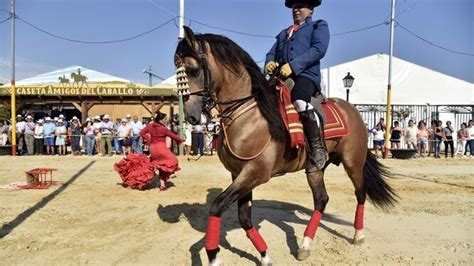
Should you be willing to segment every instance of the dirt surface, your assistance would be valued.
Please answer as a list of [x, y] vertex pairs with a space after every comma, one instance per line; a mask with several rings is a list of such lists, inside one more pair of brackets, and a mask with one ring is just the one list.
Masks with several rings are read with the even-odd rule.
[[[95, 265], [128, 264], [198, 265], [207, 261], [203, 247], [207, 216], [210, 204], [217, 194], [230, 184], [230, 175], [221, 165], [217, 157], [204, 157], [196, 162], [180, 158], [182, 169], [171, 181], [173, 185], [168, 191], [161, 192], [157, 189], [146, 191], [126, 189], [120, 186], [120, 179], [111, 166], [121, 157], [100, 158], [76, 157], [17, 157], [1, 156], [0, 161], [0, 185], [25, 180], [25, 171], [37, 167], [54, 167], [59, 169], [54, 176], [64, 184], [44, 190], [16, 190], [0, 189], [0, 221], [2, 225], [0, 244], [0, 256], [2, 265], [23, 264], [57, 265], [72, 264], [91, 264]], [[342, 167], [330, 166], [326, 172], [326, 185], [330, 200], [321, 224], [311, 248], [312, 255], [306, 262], [300, 262], [295, 259], [294, 254], [301, 239], [312, 208], [312, 197], [303, 171], [276, 178], [254, 190], [253, 219], [269, 246], [269, 253], [276, 265], [299, 264], [315, 265], [340, 263], [361, 264], [460, 264], [474, 265], [474, 159], [461, 159], [443, 160], [426, 159], [409, 161], [391, 160], [384, 161], [396, 174], [389, 182], [400, 196], [399, 204], [388, 212], [377, 209], [370, 203], [366, 203], [365, 232], [365, 244], [361, 246], [351, 244], [354, 230], [352, 225], [356, 203], [352, 185]], [[223, 216], [220, 256], [226, 265], [252, 265], [259, 261], [258, 253], [238, 225], [236, 208], [234, 204]]]

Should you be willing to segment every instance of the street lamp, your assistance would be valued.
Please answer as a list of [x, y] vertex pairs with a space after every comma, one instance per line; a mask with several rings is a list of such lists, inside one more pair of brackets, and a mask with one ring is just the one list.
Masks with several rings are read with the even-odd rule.
[[350, 89], [352, 86], [354, 81], [354, 77], [350, 75], [350, 72], [348, 72], [348, 73], [343, 79], [344, 86], [346, 89], [346, 101], [349, 102], [349, 93]]

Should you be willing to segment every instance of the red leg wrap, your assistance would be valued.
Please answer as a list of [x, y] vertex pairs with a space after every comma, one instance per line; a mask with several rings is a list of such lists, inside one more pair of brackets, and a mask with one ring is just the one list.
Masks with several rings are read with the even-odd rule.
[[252, 228], [246, 231], [247, 236], [251, 241], [255, 247], [259, 252], [263, 252], [267, 250], [267, 246], [264, 240], [260, 234], [255, 227], [252, 227]]
[[364, 204], [358, 204], [357, 207], [355, 217], [354, 226], [356, 230], [358, 230], [363, 229], [364, 225], [363, 226], [364, 210]]
[[209, 216], [208, 220], [208, 224], [205, 241], [205, 249], [208, 250], [213, 250], [219, 247], [219, 243], [220, 228], [221, 218], [219, 217], [213, 216]]
[[310, 220], [304, 233], [304, 236], [313, 239], [320, 223], [320, 221], [322, 217], [322, 213], [317, 210], [315, 210]]

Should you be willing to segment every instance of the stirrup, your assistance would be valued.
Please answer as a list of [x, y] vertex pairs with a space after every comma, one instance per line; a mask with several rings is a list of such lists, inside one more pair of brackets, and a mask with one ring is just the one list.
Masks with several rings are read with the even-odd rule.
[[[309, 154], [308, 155], [308, 161], [306, 167], [306, 172], [309, 173], [313, 172], [320, 171], [324, 168], [329, 159], [329, 156], [327, 151], [321, 148], [320, 149], [313, 151]], [[322, 156], [325, 158], [319, 158], [319, 160], [318, 161], [315, 157], [317, 156], [316, 153], [320, 156]]]

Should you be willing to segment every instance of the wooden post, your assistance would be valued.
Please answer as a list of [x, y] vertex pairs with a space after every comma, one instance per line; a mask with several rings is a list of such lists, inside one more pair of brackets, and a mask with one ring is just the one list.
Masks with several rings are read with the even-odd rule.
[[84, 123], [86, 120], [88, 116], [88, 105], [87, 101], [82, 101], [81, 106], [81, 123]]

